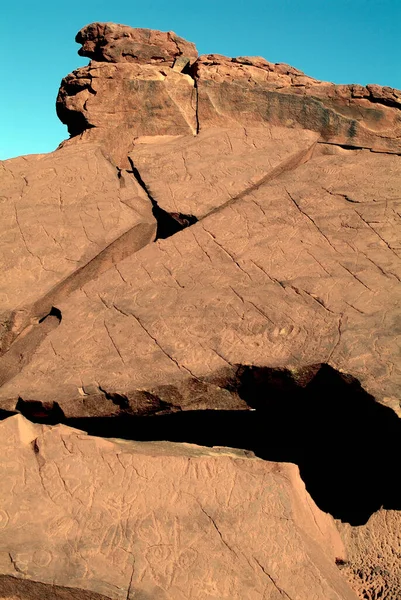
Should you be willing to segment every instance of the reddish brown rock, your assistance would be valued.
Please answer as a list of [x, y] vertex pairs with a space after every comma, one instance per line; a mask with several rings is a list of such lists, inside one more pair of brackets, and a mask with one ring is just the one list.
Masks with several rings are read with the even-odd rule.
[[287, 65], [270, 63], [261, 58], [249, 57], [229, 58], [218, 55], [206, 55], [199, 58], [194, 66], [194, 74], [197, 81], [198, 103], [198, 119], [201, 129], [213, 126], [248, 125], [268, 122], [274, 125], [309, 129], [320, 133], [322, 141], [352, 147], [364, 147], [383, 152], [401, 153], [400, 128], [401, 91], [375, 86], [337, 85], [316, 80]]
[[144, 135], [170, 135], [195, 134], [197, 129], [196, 114], [196, 93], [193, 79], [188, 75], [176, 71], [169, 67], [120, 63], [114, 64], [92, 62], [90, 66], [79, 69], [68, 76], [63, 80], [57, 100], [57, 113], [62, 122], [68, 125], [69, 133], [73, 136], [84, 133], [83, 139], [101, 143], [108, 153], [115, 146], [117, 153], [117, 159], [119, 166], [126, 156], [136, 137]]
[[[350, 555], [332, 551], [332, 521], [308, 503], [295, 466], [278, 466], [236, 453], [159, 444], [149, 446], [90, 438], [67, 428], [46, 429], [13, 418], [3, 423], [6, 461], [19, 449], [28, 468], [7, 466], [3, 482], [11, 518], [3, 554], [3, 595], [103, 598], [272, 598], [356, 598], [344, 585], [344, 573], [362, 598], [377, 591], [356, 581], [359, 570], [375, 575], [374, 552], [386, 534], [380, 522], [393, 515], [386, 510], [365, 526], [367, 518], [380, 508], [399, 509], [400, 497], [393, 482], [398, 449], [401, 375], [399, 362], [400, 284], [400, 91], [374, 86], [342, 86], [316, 81], [294, 68], [253, 57], [228, 58], [215, 55], [198, 58], [170, 35], [95, 23], [80, 33], [84, 53], [97, 60], [64, 78], [56, 109], [74, 136], [51, 155], [16, 159], [2, 164], [3, 232], [2, 341], [4, 354], [0, 359], [0, 409], [4, 415], [18, 410], [37, 421], [67, 422], [102, 435], [146, 436], [145, 415], [156, 415], [163, 439], [189, 439], [191, 419], [204, 423], [203, 443], [212, 443], [214, 421], [225, 444], [257, 451], [259, 456], [297, 463], [316, 503], [352, 525], [341, 529]], [[125, 501], [161, 539], [149, 542], [121, 508], [121, 488]], [[220, 494], [228, 488], [228, 475], [238, 478], [238, 504], [221, 510]], [[189, 561], [187, 538], [198, 525], [197, 561]], [[382, 577], [387, 597], [398, 598], [396, 578]], [[202, 509], [205, 491], [214, 499], [212, 521]], [[379, 565], [381, 578], [394, 557], [387, 548]], [[157, 509], [153, 527], [141, 499]], [[110, 501], [98, 519], [92, 512], [105, 497]], [[278, 498], [279, 518], [264, 509]], [[92, 507], [88, 505], [88, 481], [93, 482]], [[56, 512], [60, 536], [51, 537]], [[141, 477], [143, 463], [154, 478]], [[278, 551], [277, 565], [270, 557]]]
[[93, 59], [88, 67], [78, 69], [63, 79], [56, 102], [57, 113], [62, 122], [66, 124], [71, 137], [83, 134], [83, 140], [101, 144], [120, 166], [127, 167], [127, 155], [136, 137], [146, 135], [167, 135], [196, 134], [198, 126], [196, 112], [196, 91], [193, 78], [187, 73], [182, 73], [183, 69], [196, 59], [197, 53], [195, 46], [170, 32], [166, 33], [147, 29], [136, 29], [111, 23], [94, 23], [82, 29], [75, 39], [84, 46], [78, 53]]
[[372, 516], [366, 525], [356, 528], [352, 527], [348, 524], [337, 524], [347, 549], [347, 560], [339, 562], [339, 567], [348, 580], [360, 599], [371, 598], [387, 598], [391, 600], [398, 600], [401, 596], [401, 539], [400, 534], [401, 516], [399, 511], [380, 510]]
[[[212, 127], [253, 126], [268, 123], [275, 126], [309, 129], [319, 133], [322, 141], [348, 147], [367, 148], [380, 152], [401, 153], [400, 134], [401, 93], [395, 89], [373, 85], [337, 85], [316, 80], [285, 64], [273, 64], [260, 57], [245, 57], [229, 58], [215, 54], [201, 56], [191, 67], [187, 65], [197, 57], [196, 47], [171, 33], [167, 34], [105, 23], [93, 23], [79, 32], [76, 40], [84, 46], [80, 53], [93, 59], [90, 65], [77, 70], [63, 80], [57, 101], [57, 112], [73, 137], [86, 131], [85, 138], [97, 141], [107, 147], [120, 146], [118, 159], [123, 160], [136, 136], [160, 134], [179, 135]], [[112, 140], [111, 127], [116, 128], [114, 135], [118, 142]], [[96, 133], [87, 131], [96, 127]]]
[[197, 136], [182, 136], [172, 139], [168, 137], [162, 138], [147, 137], [138, 139], [129, 155], [130, 162], [138, 171], [149, 193], [160, 205], [163, 209], [171, 213], [175, 212], [193, 215], [199, 219], [235, 200], [239, 200], [242, 194], [248, 193], [252, 187], [256, 189], [286, 170], [291, 170], [309, 159], [317, 142], [318, 136], [314, 131], [290, 131], [285, 128], [267, 127], [234, 127], [230, 129], [215, 128], [203, 131]]
[[2, 251], [0, 262], [2, 278], [0, 295], [1, 325], [0, 338], [2, 352], [8, 348], [10, 341], [26, 327], [33, 325], [46, 316], [61, 295], [65, 298], [67, 294], [112, 265], [116, 261], [153, 240], [156, 228], [149, 199], [135, 180], [120, 172], [108, 159], [99, 147], [88, 145], [81, 148], [69, 147], [47, 155], [36, 155], [4, 161], [0, 165], [0, 189], [2, 218], [0, 224]]
[[19, 582], [35, 581], [43, 584], [95, 593], [114, 600], [130, 600], [135, 598], [214, 599], [278, 600], [284, 596], [312, 600], [356, 600], [356, 596], [342, 578], [335, 564], [336, 559], [345, 559], [343, 547], [332, 518], [318, 510], [307, 493], [294, 465], [269, 463], [230, 449], [159, 443], [144, 444], [89, 437], [76, 430], [61, 426], [53, 428], [33, 425], [18, 415], [1, 423], [2, 480], [0, 567], [3, 575], [14, 578], [13, 590], [19, 590]]
[[[189, 377], [203, 378], [239, 363], [296, 369], [322, 362], [356, 377], [375, 398], [399, 411], [400, 379], [396, 336], [399, 302], [397, 291], [401, 274], [398, 228], [400, 157], [341, 150], [339, 154], [326, 153], [331, 147], [318, 145], [315, 155], [309, 162], [256, 186], [241, 191], [237, 199], [218, 195], [215, 200], [223, 200], [223, 206], [183, 232], [150, 246], [118, 263], [114, 268], [57, 303], [64, 317], [59, 327], [51, 332], [27, 365], [1, 388], [2, 407], [12, 409], [19, 398], [50, 402], [54, 396], [68, 414], [80, 415], [83, 386], [94, 386], [112, 393], [130, 394], [141, 388], [153, 393], [161, 385], [182, 385]], [[205, 199], [209, 198], [214, 175], [212, 169], [204, 178]], [[171, 209], [171, 193], [157, 194], [158, 205]], [[176, 195], [176, 202], [182, 197], [183, 207], [188, 208], [187, 197]], [[306, 139], [305, 154], [310, 151], [310, 139]], [[218, 408], [214, 396], [209, 408]], [[198, 202], [202, 206], [201, 187]], [[154, 144], [155, 157], [160, 151]], [[183, 170], [184, 189], [187, 176]]]
[[198, 55], [195, 45], [178, 36], [173, 32], [161, 32], [156, 30], [135, 28], [112, 23], [92, 23], [81, 29], [76, 36], [76, 42], [83, 45], [78, 53], [82, 56], [86, 56], [96, 61], [104, 61], [113, 63], [124, 62], [150, 63], [154, 64], [161, 63], [172, 66], [178, 62], [183, 65], [182, 59], [192, 63]]

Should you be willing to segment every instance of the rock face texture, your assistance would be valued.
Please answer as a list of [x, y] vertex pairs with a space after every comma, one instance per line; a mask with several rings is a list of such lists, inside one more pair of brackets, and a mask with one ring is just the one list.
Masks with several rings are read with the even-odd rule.
[[111, 23], [93, 23], [80, 30], [76, 37], [76, 42], [83, 45], [78, 54], [99, 62], [104, 61], [114, 63], [125, 62], [147, 64], [164, 64], [171, 67], [184, 60], [188, 62], [194, 62], [198, 56], [195, 45], [178, 36], [173, 32], [161, 32], [156, 30], [133, 28], [127, 26]]
[[[376, 86], [336, 85], [311, 79], [295, 68], [253, 57], [198, 56], [194, 45], [173, 34], [98, 22], [83, 28], [76, 37], [91, 62], [62, 79], [56, 110], [72, 136], [53, 153], [1, 162], [0, 410], [3, 418], [19, 412], [40, 425], [12, 416], [2, 424], [5, 456], [18, 455], [14, 467], [5, 464], [4, 486], [6, 536], [2, 556], [2, 595], [29, 598], [52, 593], [64, 598], [79, 598], [204, 599], [239, 598], [308, 600], [356, 598], [375, 598], [376, 588], [359, 584], [359, 570], [374, 578], [374, 552], [387, 518], [397, 521], [401, 498], [391, 473], [397, 468], [401, 374], [399, 356], [401, 258], [401, 91]], [[254, 451], [260, 459], [242, 453], [168, 444], [104, 441], [67, 428], [68, 424], [100, 436], [195, 442], [203, 446], [230, 446]], [[384, 577], [382, 599], [398, 597], [397, 576]], [[332, 520], [321, 509], [350, 524], [340, 527], [349, 556], [344, 554]], [[221, 498], [233, 482], [238, 498], [232, 506]], [[396, 555], [385, 552], [379, 566], [384, 573]], [[374, 491], [366, 493], [365, 480], [372, 478]], [[202, 434], [193, 431], [202, 422]]]
[[1, 242], [3, 251], [0, 260], [2, 274], [0, 326], [0, 352], [4, 353], [18, 334], [28, 331], [49, 313], [54, 303], [119, 260], [152, 241], [156, 233], [156, 223], [148, 198], [138, 183], [117, 169], [98, 146], [87, 145], [81, 149], [74, 147], [61, 149], [55, 154], [24, 157], [1, 162]]
[[113, 149], [122, 161], [136, 137], [146, 135], [182, 135], [213, 127], [251, 126], [265, 124], [317, 131], [325, 142], [356, 148], [368, 148], [380, 152], [401, 153], [400, 91], [375, 85], [336, 85], [316, 80], [285, 64], [273, 64], [260, 57], [229, 58], [215, 54], [198, 57], [194, 46], [170, 32], [166, 34], [111, 24], [95, 24], [82, 28], [75, 40], [83, 46], [79, 53], [92, 59], [90, 65], [76, 70], [62, 81], [57, 101], [57, 113], [74, 137], [84, 133], [84, 139], [101, 140], [110, 150], [111, 128], [118, 129], [118, 141]]
[[1, 424], [2, 480], [2, 539], [0, 543], [1, 570], [4, 576], [39, 581], [46, 585], [81, 589], [118, 600], [141, 598], [179, 599], [208, 598], [261, 599], [298, 598], [352, 600], [357, 599], [335, 566], [335, 559], [344, 559], [343, 545], [331, 517], [318, 510], [308, 496], [294, 465], [268, 463], [229, 449], [208, 449], [197, 446], [109, 441], [90, 437], [64, 426], [51, 427], [34, 426], [18, 415]]
[[373, 515], [365, 527], [354, 528], [345, 523], [338, 526], [347, 549], [347, 560], [343, 562], [338, 561], [340, 568], [360, 598], [385, 598], [389, 600], [398, 600], [401, 596], [401, 562], [400, 512], [380, 510]]
[[357, 85], [336, 85], [316, 80], [287, 65], [270, 63], [261, 58], [247, 57], [229, 58], [217, 55], [200, 56], [194, 67], [194, 75], [197, 82], [198, 98], [198, 119], [201, 127], [241, 124], [246, 126], [252, 123], [268, 123], [290, 127], [310, 129], [319, 133], [324, 141], [349, 147], [365, 147], [378, 151], [401, 153], [399, 112], [401, 104], [401, 91], [374, 85], [365, 87]]
[[62, 122], [67, 124], [69, 133], [73, 136], [85, 133], [85, 139], [100, 141], [116, 159], [119, 164], [126, 166], [127, 150], [132, 147], [133, 138], [144, 135], [168, 135], [195, 134], [198, 128], [197, 117], [197, 96], [194, 79], [188, 72], [190, 64], [197, 58], [196, 47], [171, 32], [167, 33], [112, 24], [93, 24], [81, 29], [75, 40], [82, 44], [81, 55], [90, 57], [92, 61], [88, 67], [78, 69], [63, 79], [56, 103], [57, 113]]

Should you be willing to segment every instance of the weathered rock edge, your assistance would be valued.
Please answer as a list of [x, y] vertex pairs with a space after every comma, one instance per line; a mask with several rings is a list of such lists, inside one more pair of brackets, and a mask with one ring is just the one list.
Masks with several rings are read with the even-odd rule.
[[237, 450], [162, 443], [138, 443], [89, 437], [71, 428], [33, 425], [19, 415], [1, 422], [2, 464], [0, 566], [5, 580], [0, 579], [0, 586], [19, 592], [27, 599], [33, 591], [48, 593], [48, 585], [56, 586], [55, 597], [73, 599], [77, 590], [85, 590], [84, 598], [127, 600], [139, 597], [189, 599], [230, 597], [239, 600], [243, 598], [276, 600], [283, 596], [319, 600], [356, 600], [356, 596], [344, 581], [335, 564], [336, 559], [345, 560], [343, 545], [332, 518], [318, 510], [309, 497], [294, 465], [264, 462]]
[[[322, 142], [353, 148], [368, 148], [374, 151], [401, 154], [401, 91], [376, 85], [337, 85], [317, 80], [290, 66], [282, 63], [273, 64], [260, 57], [244, 57], [230, 58], [213, 54], [197, 57], [196, 47], [172, 33], [163, 33], [107, 23], [93, 23], [83, 28], [75, 39], [83, 46], [79, 53], [92, 59], [89, 66], [77, 69], [62, 81], [56, 105], [59, 117], [68, 127], [71, 135], [100, 140], [110, 149], [112, 145], [110, 127], [118, 130], [119, 144], [126, 145], [126, 155], [134, 138], [143, 135], [171, 135], [194, 134], [211, 127], [248, 126], [265, 123], [292, 128], [305, 128], [318, 132]], [[136, 109], [139, 103], [141, 112]]]

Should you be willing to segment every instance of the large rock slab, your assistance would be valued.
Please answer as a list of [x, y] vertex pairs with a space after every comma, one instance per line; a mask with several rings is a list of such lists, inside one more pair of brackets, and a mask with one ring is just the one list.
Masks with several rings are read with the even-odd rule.
[[48, 427], [33, 425], [17, 415], [2, 422], [0, 439], [2, 456], [0, 572], [5, 577], [4, 589], [23, 590], [22, 582], [32, 581], [70, 589], [71, 599], [78, 589], [115, 600], [148, 599], [222, 599], [279, 600], [282, 596], [303, 600], [357, 600], [337, 569], [334, 561], [345, 560], [344, 548], [332, 518], [318, 509], [305, 490], [296, 465], [268, 463], [234, 450], [164, 443], [140, 443], [94, 438], [64, 426]]
[[[398, 289], [401, 273], [399, 238], [399, 157], [362, 151], [341, 150], [333, 155], [330, 146], [319, 145], [313, 158], [293, 171], [284, 172], [171, 238], [162, 240], [119, 262], [117, 266], [57, 303], [64, 317], [58, 328], [50, 332], [27, 365], [1, 387], [2, 408], [13, 410], [18, 399], [57, 402], [68, 416], [87, 415], [82, 402], [103, 391], [130, 395], [143, 390], [154, 393], [163, 385], [179, 390], [187, 381], [197, 379], [212, 383], [219, 372], [235, 369], [237, 364], [299, 369], [311, 364], [325, 363], [358, 379], [366, 390], [378, 400], [399, 411], [400, 379], [397, 336], [400, 310]], [[203, 408], [228, 407], [226, 393], [201, 400]]]
[[61, 293], [65, 298], [68, 293], [112, 264], [116, 260], [140, 248], [154, 239], [156, 226], [150, 201], [137, 182], [118, 171], [98, 146], [87, 145], [81, 148], [64, 148], [48, 155], [36, 155], [4, 161], [0, 165], [0, 194], [1, 210], [0, 235], [2, 250], [0, 264], [2, 282], [0, 292], [1, 320], [0, 339], [3, 352], [7, 349], [11, 341], [26, 327], [47, 315]]
[[237, 199], [242, 195], [276, 177], [282, 172], [292, 169], [308, 160], [312, 153], [318, 139], [318, 134], [307, 130], [293, 131], [278, 127], [251, 127], [213, 128], [200, 132], [198, 136], [181, 136], [177, 138], [149, 137], [138, 139], [129, 155], [131, 164], [139, 171], [140, 176], [152, 198], [165, 210], [171, 213], [181, 213], [201, 218]]

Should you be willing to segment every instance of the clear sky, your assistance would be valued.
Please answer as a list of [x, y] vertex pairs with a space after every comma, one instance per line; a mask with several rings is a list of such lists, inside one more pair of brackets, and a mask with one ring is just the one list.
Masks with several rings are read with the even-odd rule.
[[0, 160], [23, 154], [49, 152], [68, 136], [66, 127], [58, 121], [55, 111], [55, 100], [61, 79], [75, 68], [87, 64], [88, 60], [77, 56], [78, 45], [74, 41], [76, 32], [91, 21], [111, 21], [137, 27], [171, 30], [195, 43], [200, 53], [218, 53], [230, 56], [259, 55], [273, 62], [286, 62], [314, 77], [339, 83], [376, 83], [401, 89], [401, 0], [213, 0], [197, 2], [177, 0], [143, 0], [139, 1], [105, 0], [12, 0], [3, 5], [0, 14], [2, 28], [0, 40], [1, 70], [0, 112]]

